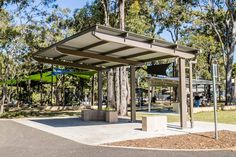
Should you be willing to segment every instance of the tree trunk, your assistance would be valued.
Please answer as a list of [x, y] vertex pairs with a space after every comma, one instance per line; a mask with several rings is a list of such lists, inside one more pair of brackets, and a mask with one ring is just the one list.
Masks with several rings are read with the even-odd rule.
[[126, 84], [127, 96], [127, 100], [126, 98], [127, 104], [131, 104], [131, 97], [130, 88], [130, 84], [128, 83], [130, 83], [128, 78], [128, 74], [126, 70]]
[[7, 89], [5, 84], [4, 84], [2, 89], [3, 95], [1, 104], [0, 109], [0, 114], [4, 113], [5, 100], [7, 95]]
[[120, 71], [121, 87], [121, 99], [120, 110], [120, 114], [121, 116], [125, 116], [127, 113], [127, 100], [126, 102], [127, 98], [127, 94], [126, 83], [126, 76], [127, 78], [126, 74], [126, 70], [125, 70], [126, 68], [124, 67], [119, 68], [121, 69]]
[[232, 101], [232, 97], [233, 93], [232, 88], [232, 72], [233, 58], [234, 54], [235, 46], [232, 46], [229, 51], [229, 54], [227, 56], [226, 74], [226, 84], [225, 99], [225, 105], [230, 105]]
[[[127, 98], [128, 98], [127, 94], [127, 90], [128, 84], [127, 86], [128, 80], [128, 76], [126, 71], [127, 67], [126, 68], [125, 66], [120, 68], [120, 82], [121, 82], [120, 86], [121, 96], [120, 94], [121, 99], [120, 106], [120, 115], [124, 116], [127, 115]], [[125, 17], [124, 12], [125, 4], [125, 0], [119, 0], [119, 11], [120, 28], [121, 30], [125, 30], [125, 19], [124, 21]]]
[[119, 19], [120, 23], [119, 21], [120, 27], [121, 30], [125, 30], [125, 21], [124, 17], [125, 19], [124, 10], [125, 4], [125, 0], [119, 0], [119, 15], [120, 13]]
[[232, 85], [232, 75], [233, 61], [235, 49], [236, 41], [236, 16], [235, 9], [232, 11], [231, 9], [231, 14], [233, 18], [230, 19], [229, 24], [229, 31], [230, 33], [228, 34], [229, 38], [226, 50], [227, 50], [227, 54], [226, 71], [226, 84], [225, 99], [226, 97], [225, 105], [227, 105], [231, 104], [233, 96]]
[[108, 10], [109, 6], [109, 0], [101, 0], [102, 6], [103, 6], [104, 18], [104, 22], [106, 26], [109, 26], [109, 8]]
[[0, 114], [3, 114], [4, 111], [5, 101], [7, 97], [7, 87], [5, 83], [6, 79], [7, 80], [9, 72], [8, 73], [9, 67], [9, 66], [7, 63], [6, 66], [5, 78], [3, 78], [2, 69], [2, 65], [0, 65], [0, 72], [1, 70], [0, 75], [0, 79], [1, 77], [3, 81], [4, 81], [2, 89], [2, 100], [0, 108]]
[[[114, 90], [114, 74], [112, 69], [110, 69], [107, 73], [107, 107], [115, 107]], [[102, 6], [103, 6], [104, 16], [104, 22], [106, 26], [109, 26], [109, 0], [101, 0]]]
[[121, 100], [120, 93], [120, 68], [117, 67], [115, 70], [115, 94], [116, 106], [115, 106], [118, 113], [120, 113], [120, 98]]
[[108, 76], [106, 77], [108, 78], [107, 81], [107, 107], [115, 107], [114, 91], [114, 78], [113, 74], [114, 74], [112, 69], [110, 69], [107, 73]]
[[[4, 109], [3, 110], [4, 101], [2, 97], [2, 100], [0, 104], [0, 114], [2, 114]], [[2, 81], [3, 76], [2, 75], [2, 64], [0, 62], [0, 80]], [[2, 88], [2, 94], [3, 92], [3, 86]], [[4, 94], [3, 95], [4, 97]]]
[[[0, 113], [1, 115], [4, 111], [5, 100], [7, 96], [7, 90], [5, 82], [6, 78], [5, 79], [3, 78], [2, 69], [2, 64], [0, 64], [0, 79], [4, 82], [2, 88], [2, 99], [0, 105]], [[7, 68], [5, 69], [8, 69], [8, 65], [7, 63]]]

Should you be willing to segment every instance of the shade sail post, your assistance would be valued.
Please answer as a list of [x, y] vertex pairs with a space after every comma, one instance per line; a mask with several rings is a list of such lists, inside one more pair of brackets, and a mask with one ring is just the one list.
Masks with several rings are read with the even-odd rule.
[[91, 96], [91, 106], [94, 106], [94, 86], [95, 84], [94, 79], [94, 75], [92, 78], [92, 83]]
[[54, 68], [52, 63], [51, 66], [51, 73], [52, 71], [51, 78], [51, 105], [53, 105], [53, 72]]
[[185, 80], [186, 82], [185, 66], [185, 59], [181, 58], [177, 59], [179, 60], [179, 81], [180, 79], [179, 84], [179, 91], [180, 107], [180, 124], [182, 129], [188, 128], [187, 127], [187, 101], [186, 88], [186, 84]]
[[102, 110], [102, 70], [98, 70], [98, 110]]
[[135, 83], [135, 67], [136, 66], [132, 65], [130, 67], [131, 77], [131, 81], [130, 79], [131, 85], [131, 91], [130, 89], [131, 93], [131, 122], [135, 122], [136, 120], [136, 107], [135, 90], [136, 92]]
[[148, 81], [148, 112], [151, 112], [151, 94], [150, 92], [151, 88], [151, 84], [150, 86], [151, 82], [152, 81]]
[[43, 86], [42, 79], [43, 75], [42, 77], [43, 73], [42, 75], [43, 71], [43, 64], [40, 64], [40, 104], [42, 107], [43, 103]]

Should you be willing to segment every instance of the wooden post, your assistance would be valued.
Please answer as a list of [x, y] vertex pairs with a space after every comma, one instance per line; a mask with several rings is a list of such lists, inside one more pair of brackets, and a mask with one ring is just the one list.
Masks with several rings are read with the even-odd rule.
[[193, 117], [193, 90], [192, 86], [193, 88], [192, 81], [192, 64], [190, 60], [189, 69], [189, 85], [190, 99], [190, 118], [191, 128], [195, 127], [194, 126]]
[[187, 107], [186, 90], [186, 82], [185, 75], [186, 77], [185, 72], [185, 59], [181, 58], [179, 58], [179, 90], [180, 98], [179, 96], [180, 102], [180, 121], [181, 125], [180, 123], [182, 129], [187, 128]]
[[131, 78], [130, 83], [131, 81], [131, 87], [130, 85], [131, 89], [130, 91], [131, 95], [131, 122], [135, 122], [136, 120], [136, 106], [135, 91], [136, 91], [135, 86], [135, 66], [133, 65], [130, 66], [131, 72]]
[[102, 110], [102, 100], [103, 102], [102, 97], [102, 72], [100, 69], [98, 72], [98, 110]]

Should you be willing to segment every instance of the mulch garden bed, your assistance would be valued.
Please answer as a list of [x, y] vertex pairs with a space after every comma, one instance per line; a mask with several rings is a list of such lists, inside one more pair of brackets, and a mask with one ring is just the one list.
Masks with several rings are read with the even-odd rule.
[[231, 149], [235, 151], [236, 145], [236, 132], [223, 130], [218, 132], [219, 134], [219, 138], [220, 139], [216, 140], [213, 138], [214, 134], [214, 132], [194, 133], [193, 134], [179, 135], [170, 136], [162, 137], [148, 138], [144, 139], [130, 140], [112, 143], [106, 144], [109, 145], [117, 146], [134, 147], [141, 147], [152, 148], [173, 149]]

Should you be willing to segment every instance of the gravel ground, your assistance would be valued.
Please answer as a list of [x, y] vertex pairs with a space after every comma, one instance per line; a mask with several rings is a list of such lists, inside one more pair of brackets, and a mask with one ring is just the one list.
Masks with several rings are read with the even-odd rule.
[[144, 150], [133, 149], [115, 148], [109, 148], [97, 146], [91, 146], [85, 145], [65, 139], [61, 137], [50, 134], [36, 129], [19, 124], [10, 120], [0, 120], [0, 157], [145, 157], [191, 157], [235, 157], [236, 152], [228, 151], [212, 151], [208, 152], [204, 151], [196, 152], [198, 151], [166, 151]]

